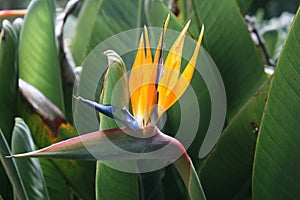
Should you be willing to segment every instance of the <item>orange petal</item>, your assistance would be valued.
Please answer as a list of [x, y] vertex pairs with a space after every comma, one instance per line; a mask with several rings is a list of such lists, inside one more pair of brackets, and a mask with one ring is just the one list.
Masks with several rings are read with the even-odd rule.
[[164, 46], [162, 45], [163, 41], [163, 35], [165, 35], [167, 27], [168, 27], [169, 19], [170, 19], [170, 15], [168, 15], [163, 27], [163, 33], [161, 34], [160, 39], [158, 43], [155, 55], [154, 62], [156, 64], [158, 64], [159, 57], [161, 49], [161, 46]]
[[138, 112], [138, 103], [140, 94], [140, 90], [139, 87], [141, 87], [142, 83], [142, 78], [143, 74], [139, 73], [141, 72], [141, 70], [137, 70], [138, 67], [142, 66], [145, 58], [144, 43], [144, 38], [142, 33], [140, 40], [139, 45], [134, 63], [132, 67], [132, 68], [129, 81], [129, 87], [131, 99], [133, 113], [135, 117], [136, 116]]
[[[159, 41], [157, 45], [156, 51], [152, 68], [151, 77], [149, 86], [148, 99], [149, 100], [148, 105], [149, 116], [150, 116], [153, 108], [157, 103], [157, 95], [156, 86], [158, 83], [159, 78], [157, 78], [158, 68], [159, 62], [159, 57], [163, 54], [160, 52], [164, 50], [162, 49], [163, 43], [163, 38], [165, 35], [168, 25], [170, 17], [170, 15], [168, 15], [166, 20], [164, 23], [163, 27], [163, 31], [161, 34]], [[162, 57], [161, 59], [163, 59]]]
[[202, 25], [201, 33], [200, 34], [197, 43], [196, 47], [192, 56], [190, 60], [182, 74], [179, 78], [171, 92], [167, 95], [166, 100], [162, 106], [164, 110], [165, 111], [175, 103], [182, 95], [185, 91], [189, 85], [191, 81], [194, 71], [195, 66], [197, 61], [197, 59], [201, 44], [204, 32], [204, 26]]
[[144, 27], [145, 42], [146, 46], [145, 49], [146, 51], [146, 55], [144, 61], [143, 66], [141, 66], [140, 74], [144, 74], [140, 88], [140, 94], [138, 104], [138, 109], [137, 118], [140, 119], [140, 120], [143, 125], [144, 126], [150, 119], [150, 106], [148, 97], [155, 95], [148, 92], [156, 92], [149, 89], [151, 81], [152, 63], [152, 56], [150, 46], [149, 37], [148, 32], [146, 27]]
[[160, 106], [164, 104], [165, 99], [170, 92], [171, 89], [173, 88], [177, 81], [179, 76], [181, 63], [182, 52], [185, 36], [189, 26], [190, 22], [189, 20], [188, 22], [172, 46], [168, 55], [166, 61], [164, 65], [164, 70], [165, 68], [164, 74], [159, 83], [158, 90], [159, 94], [159, 98], [158, 105], [161, 105]]

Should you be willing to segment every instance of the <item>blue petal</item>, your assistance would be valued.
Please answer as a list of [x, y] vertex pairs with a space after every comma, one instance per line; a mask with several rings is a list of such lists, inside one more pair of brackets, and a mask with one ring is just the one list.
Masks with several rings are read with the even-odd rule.
[[81, 97], [76, 97], [74, 96], [75, 99], [80, 101], [89, 106], [93, 108], [97, 111], [111, 118], [115, 119], [123, 124], [129, 128], [136, 130], [141, 129], [141, 128], [138, 122], [132, 115], [125, 107], [121, 110], [124, 116], [119, 116], [115, 114], [114, 113], [119, 110], [119, 108], [115, 106], [109, 105], [102, 105], [97, 103], [93, 101], [88, 100]]

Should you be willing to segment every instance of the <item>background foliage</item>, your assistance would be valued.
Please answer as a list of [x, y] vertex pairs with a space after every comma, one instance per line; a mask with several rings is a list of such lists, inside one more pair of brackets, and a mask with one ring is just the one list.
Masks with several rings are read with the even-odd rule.
[[[205, 24], [205, 33], [203, 45], [218, 67], [225, 85], [227, 100], [227, 114], [223, 132], [212, 151], [205, 158], [199, 159], [198, 153], [206, 133], [211, 115], [209, 93], [200, 73], [196, 74], [191, 84], [197, 95], [201, 112], [201, 120], [196, 138], [188, 151], [200, 179], [206, 199], [300, 199], [300, 163], [298, 158], [300, 154], [299, 102], [300, 98], [300, 45], [300, 19], [297, 0], [284, 1], [274, 0], [229, 0], [225, 1], [213, 0], [134, 0], [130, 1], [108, 0], [86, 0], [69, 2], [61, 0], [39, 0], [27, 1], [14, 0], [4, 1], [0, 2], [0, 10], [28, 8], [26, 16], [1, 13], [0, 72], [0, 134], [1, 132], [0, 198], [11, 200], [15, 194], [20, 199], [173, 199], [193, 199], [180, 176], [173, 165], [154, 172], [142, 174], [131, 174], [115, 171], [99, 162], [90, 161], [30, 158], [20, 160], [6, 159], [5, 156], [15, 153], [32, 151], [69, 138], [77, 136], [72, 117], [72, 89], [75, 78], [80, 71], [83, 60], [96, 45], [107, 38], [120, 32], [145, 25], [161, 27], [167, 14], [171, 14], [170, 28], [179, 31], [188, 20], [192, 19], [189, 35], [194, 38], [198, 36], [201, 24]], [[168, 120], [163, 131], [171, 135], [176, 132], [179, 118], [177, 112], [178, 106], [176, 103], [168, 112]], [[108, 122], [104, 118], [100, 128], [105, 129]], [[116, 77], [117, 71], [110, 75]]]

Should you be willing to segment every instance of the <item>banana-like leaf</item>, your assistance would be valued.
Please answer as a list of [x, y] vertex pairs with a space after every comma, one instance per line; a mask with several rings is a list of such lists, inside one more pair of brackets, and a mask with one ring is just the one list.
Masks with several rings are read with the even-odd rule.
[[64, 112], [64, 105], [62, 87], [61, 72], [59, 64], [58, 52], [56, 42], [54, 28], [54, 24], [55, 8], [53, 0], [35, 0], [30, 3], [26, 16], [25, 16], [24, 23], [20, 34], [19, 55], [19, 65], [20, 77], [27, 82], [35, 86], [60, 109]]
[[[33, 138], [36, 145], [40, 148], [50, 145], [53, 143], [66, 139], [77, 136], [76, 130], [68, 123], [66, 121], [60, 110], [52, 103], [38, 90], [29, 84], [20, 79], [19, 82], [21, 98], [22, 100], [20, 112], [22, 117], [29, 127]], [[83, 198], [88, 199], [94, 199], [94, 187], [85, 187], [86, 184], [90, 185], [94, 185], [95, 171], [95, 164], [91, 162], [75, 161], [70, 160], [66, 161], [58, 160], [52, 160], [54, 166], [60, 171], [67, 181], [70, 186]], [[81, 182], [83, 178], [86, 182]]]
[[[45, 182], [42, 170], [38, 158], [28, 158], [26, 159], [18, 159], [15, 161], [21, 176], [27, 194], [29, 199], [35, 199], [39, 200], [44, 198], [45, 200], [50, 199], [47, 188]], [[14, 154], [32, 151], [34, 151], [34, 143], [30, 134], [30, 130], [25, 123], [21, 118], [15, 118], [15, 124], [12, 136], [12, 153]]]
[[16, 164], [14, 159], [6, 159], [5, 156], [11, 154], [10, 148], [9, 147], [3, 134], [1, 128], [0, 130], [0, 158], [1, 162], [4, 167], [5, 171], [7, 174], [14, 189], [16, 193], [16, 196], [21, 200], [25, 200], [29, 199], [26, 193], [26, 191], [20, 175]]
[[[11, 140], [11, 133], [13, 129], [14, 118], [17, 114], [18, 90], [18, 86], [17, 82], [18, 78], [16, 61], [17, 45], [17, 37], [14, 30], [9, 21], [5, 20], [2, 23], [2, 28], [0, 36], [0, 100], [0, 127], [3, 131], [5, 137], [9, 144]], [[13, 194], [12, 191], [12, 187], [7, 176], [6, 175], [2, 165], [0, 163], [0, 182], [2, 183], [0, 189], [0, 194], [6, 199], [11, 199]]]
[[[139, 199], [138, 174], [132, 173], [128, 173], [116, 170], [104, 164], [100, 161], [97, 162], [96, 185], [96, 195], [97, 199], [101, 199], [105, 198], [112, 199]], [[105, 52], [108, 60], [108, 66], [103, 82], [103, 84], [99, 102], [106, 105], [113, 105], [121, 108], [125, 107], [128, 108], [129, 99], [129, 95], [128, 84], [125, 65], [121, 57], [115, 52], [111, 50], [109, 50]], [[106, 130], [115, 128], [119, 128], [114, 119], [112, 119], [100, 113], [100, 130]], [[118, 96], [113, 99], [113, 92], [117, 92]], [[121, 83], [117, 85], [118, 81], [122, 81]]]
[[[145, 13], [147, 20], [148, 24], [155, 27], [162, 27], [167, 15], [170, 14], [170, 21], [168, 27], [170, 29], [180, 30], [184, 27], [183, 23], [185, 23], [185, 20], [178, 21], [180, 20], [176, 19], [176, 15], [172, 13], [171, 12], [166, 4], [165, 5], [162, 1], [152, 0], [146, 0], [145, 3]], [[154, 13], [154, 11], [162, 14], [158, 15], [152, 14]]]
[[299, 58], [300, 54], [300, 10], [299, 8], [286, 40], [277, 64], [271, 85], [265, 112], [261, 124], [256, 151], [255, 157], [252, 188], [253, 188], [253, 199], [298, 199], [300, 196], [300, 175], [299, 171], [300, 165], [299, 157], [300, 153], [300, 131], [300, 125], [299, 123], [300, 117], [299, 113], [300, 109], [300, 62]]
[[[74, 36], [71, 49], [76, 65], [81, 65], [82, 62], [87, 54], [87, 47], [90, 41], [91, 36], [93, 29], [97, 24], [95, 24], [98, 14], [98, 12], [103, 2], [103, 0], [89, 0], [84, 2], [82, 6], [81, 11], [78, 18], [79, 18], [77, 26], [77, 30], [75, 32], [75, 36]], [[88, 15], [85, 13], [89, 13]], [[85, 49], [84, 51], [82, 50]]]
[[203, 163], [198, 171], [206, 195], [208, 199], [240, 199], [248, 196], [251, 197], [251, 187], [252, 169], [257, 136], [259, 129], [259, 127], [266, 102], [270, 82], [268, 79], [259, 90], [251, 97], [247, 103], [225, 128], [216, 145], [209, 155], [202, 161]]
[[67, 183], [64, 177], [59, 170], [53, 163], [52, 161], [47, 159], [41, 158], [39, 160], [42, 170], [46, 184], [50, 199], [57, 200], [63, 200], [70, 199], [71, 195], [70, 187], [68, 187]]
[[[116, 0], [88, 0], [83, 3], [78, 19], [78, 23], [72, 43], [71, 47], [71, 51], [73, 55], [76, 65], [81, 65], [84, 59], [93, 48], [109, 37], [124, 31], [134, 28], [138, 28], [144, 25], [143, 6], [143, 1], [141, 0], [122, 1]], [[137, 33], [137, 40], [138, 42], [139, 33]]]
[[[263, 83], [265, 80], [264, 68], [256, 52], [254, 44], [248, 31], [247, 26], [239, 11], [238, 7], [235, 0], [224, 1], [214, 0], [192, 0], [197, 18], [196, 23], [198, 27], [201, 27], [202, 23], [205, 25], [206, 31], [204, 38], [204, 46], [205, 48], [213, 59], [219, 69], [225, 86], [227, 99], [227, 119], [230, 121], [241, 108]], [[216, 12], [219, 15], [216, 17]]]
[[236, 0], [237, 5], [238, 4], [241, 14], [246, 15], [249, 10], [250, 9], [253, 2], [253, 0]]
[[0, 105], [0, 127], [3, 131], [8, 142], [10, 143], [11, 137], [11, 133], [13, 129], [14, 123], [14, 118], [17, 114], [18, 90], [18, 78], [16, 61], [17, 45], [17, 37], [15, 32], [10, 22], [5, 19], [2, 23], [2, 27], [0, 39], [0, 100], [1, 98]]

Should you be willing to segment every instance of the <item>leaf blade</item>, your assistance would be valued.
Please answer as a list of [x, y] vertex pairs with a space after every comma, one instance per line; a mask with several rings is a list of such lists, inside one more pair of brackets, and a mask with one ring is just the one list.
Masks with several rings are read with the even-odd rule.
[[[26, 159], [19, 159], [15, 161], [20, 173], [22, 179], [24, 184], [25, 189], [29, 199], [50, 199], [47, 188], [45, 182], [42, 170], [38, 159], [34, 158], [30, 158]], [[25, 123], [21, 118], [16, 118], [15, 126], [13, 131], [12, 140], [12, 153], [14, 154], [22, 152], [27, 152], [35, 150], [34, 145], [29, 129]]]
[[[12, 130], [13, 128], [14, 118], [17, 114], [18, 90], [18, 86], [17, 82], [18, 78], [16, 61], [15, 63], [17, 48], [17, 37], [13, 28], [11, 24], [5, 19], [2, 23], [2, 28], [0, 36], [0, 100], [0, 128], [2, 129], [6, 139], [10, 145], [11, 137]], [[0, 187], [0, 193], [4, 199], [9, 199], [13, 196], [11, 185], [7, 176], [6, 175], [2, 165], [0, 165], [0, 182], [2, 182], [3, 187]]]
[[[128, 173], [116, 170], [111, 167], [106, 165], [100, 161], [97, 162], [96, 183], [96, 196], [100, 199], [104, 198], [115, 199], [139, 199], [138, 183], [138, 179], [137, 174], [133, 173]], [[128, 108], [129, 97], [128, 84], [125, 65], [122, 59], [116, 52], [110, 50], [103, 54], [107, 55], [108, 62], [108, 66], [107, 71], [104, 78], [102, 90], [99, 103], [104, 104], [113, 105], [121, 108], [125, 107]], [[100, 113], [100, 130], [106, 130], [119, 127], [115, 120], [107, 117]], [[117, 92], [118, 96], [113, 96], [113, 92]], [[121, 84], [116, 84], [120, 81], [122, 81]], [[128, 142], [124, 142], [125, 145]]]
[[[262, 63], [257, 55], [254, 44], [250, 37], [246, 24], [241, 15], [235, 1], [231, 0], [227, 2], [221, 2], [217, 0], [207, 0], [203, 1], [193, 0], [194, 10], [196, 15], [198, 28], [202, 23], [205, 25], [207, 34], [204, 37], [204, 46], [217, 65], [222, 76], [226, 91], [228, 105], [227, 106], [227, 117], [229, 121], [256, 91], [265, 80], [265, 77]], [[219, 13], [216, 18], [215, 13]]]
[[14, 118], [17, 114], [17, 109], [18, 95], [17, 97], [18, 91], [18, 80], [17, 67], [15, 59], [16, 59], [17, 47], [17, 37], [15, 32], [10, 22], [5, 19], [2, 23], [1, 39], [0, 44], [0, 100], [1, 98], [0, 107], [0, 126], [3, 131], [8, 142], [10, 142], [11, 138], [11, 133], [13, 129]]
[[298, 172], [300, 164], [298, 158], [300, 151], [298, 144], [300, 142], [299, 131], [300, 127], [298, 122], [299, 118], [298, 111], [300, 110], [299, 101], [299, 95], [300, 84], [299, 80], [300, 74], [300, 63], [299, 59], [300, 51], [300, 39], [299, 35], [300, 27], [300, 11], [299, 8], [295, 17], [276, 67], [269, 94], [266, 108], [261, 125], [261, 129], [259, 134], [253, 170], [253, 195], [254, 199], [264, 198], [280, 199], [282, 198], [291, 199], [299, 197], [300, 193], [300, 176]]
[[6, 159], [5, 156], [10, 155], [11, 155], [10, 149], [3, 134], [1, 128], [0, 131], [0, 159], [3, 166], [16, 192], [17, 197], [22, 200], [24, 200], [29, 199], [26, 193], [26, 191], [20, 175], [16, 164], [14, 159]]
[[20, 77], [24, 80], [36, 87], [64, 112], [63, 96], [62, 87], [61, 72], [59, 64], [58, 51], [56, 46], [56, 42], [54, 28], [54, 17], [55, 9], [53, 0], [36, 0], [31, 2], [28, 8], [28, 11], [25, 17], [23, 26], [20, 34], [19, 55], [19, 59]]
[[202, 160], [202, 163], [198, 170], [204, 189], [205, 193], [209, 199], [217, 199], [221, 198], [232, 199], [238, 194], [244, 197], [250, 195], [251, 187], [251, 176], [258, 130], [261, 119], [267, 99], [270, 81], [266, 81], [256, 93], [255, 95], [251, 97], [247, 103], [231, 121], [224, 130], [213, 150]]
[[[20, 93], [21, 97], [22, 97], [20, 113], [25, 122], [27, 123], [31, 131], [33, 139], [38, 147], [41, 148], [62, 140], [74, 137], [78, 135], [75, 129], [67, 122], [65, 120], [64, 116], [58, 108], [38, 90], [36, 88], [20, 79], [19, 81]], [[91, 185], [94, 184], [94, 172], [95, 166], [93, 162], [89, 162], [66, 160], [53, 160], [51, 161], [58, 170], [63, 176], [69, 185], [81, 196], [88, 199], [94, 199], [94, 187], [83, 187], [87, 183]], [[84, 178], [85, 182], [80, 181]]]

